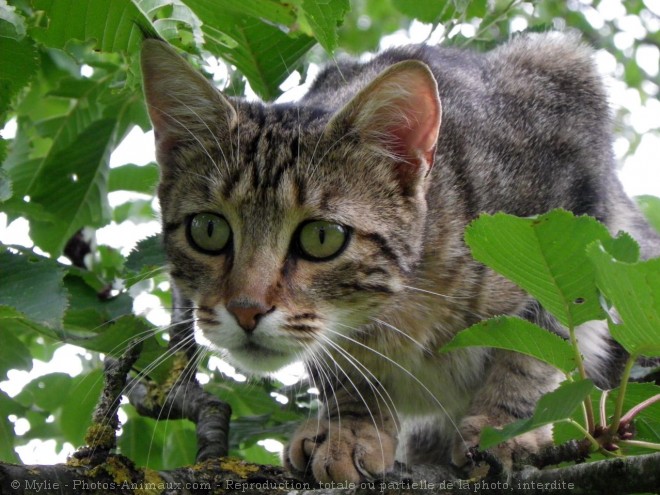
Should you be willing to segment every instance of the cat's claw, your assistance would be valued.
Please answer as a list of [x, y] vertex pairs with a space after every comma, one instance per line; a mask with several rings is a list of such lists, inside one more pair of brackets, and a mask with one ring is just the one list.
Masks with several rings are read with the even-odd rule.
[[[523, 434], [493, 447], [489, 451], [494, 456], [504, 469], [511, 470], [515, 462], [538, 452], [544, 447], [551, 444], [552, 439], [550, 426], [546, 426]], [[502, 421], [502, 418], [494, 419], [486, 415], [475, 415], [464, 418], [459, 426], [460, 434], [456, 437], [452, 451], [452, 463], [458, 467], [471, 467], [467, 464], [474, 461], [471, 451], [479, 448], [479, 440], [482, 429], [487, 426], [500, 427], [504, 424], [514, 421], [514, 417], [508, 421]]]
[[375, 427], [372, 421], [350, 418], [342, 418], [328, 422], [311, 420], [301, 425], [294, 434], [284, 453], [284, 465], [290, 470], [303, 473], [311, 473], [316, 480], [323, 483], [335, 482], [340, 483], [348, 482], [353, 483], [376, 478], [386, 473], [393, 468], [397, 441], [395, 436]]

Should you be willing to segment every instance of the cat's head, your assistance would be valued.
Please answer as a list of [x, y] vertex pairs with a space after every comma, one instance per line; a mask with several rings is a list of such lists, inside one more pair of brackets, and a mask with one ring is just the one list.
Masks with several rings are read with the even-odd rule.
[[161, 178], [159, 189], [165, 243], [174, 282], [195, 307], [197, 339], [248, 372], [271, 372], [308, 354], [343, 345], [388, 304], [394, 304], [420, 257], [426, 210], [425, 191], [433, 161], [440, 121], [440, 108], [435, 80], [426, 65], [411, 60], [392, 66], [370, 82], [341, 109], [229, 101], [162, 41], [146, 40], [142, 58], [146, 98], [155, 131]]

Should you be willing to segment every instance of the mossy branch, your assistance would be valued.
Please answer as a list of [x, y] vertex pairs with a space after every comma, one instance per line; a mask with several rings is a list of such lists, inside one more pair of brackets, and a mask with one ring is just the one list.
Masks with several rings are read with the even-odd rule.
[[411, 469], [398, 465], [394, 473], [384, 479], [353, 485], [330, 484], [322, 486], [292, 476], [279, 467], [257, 465], [238, 460], [225, 458], [210, 460], [190, 467], [158, 472], [138, 467], [122, 456], [110, 456], [105, 464], [94, 467], [76, 465], [30, 466], [0, 463], [0, 493], [25, 494], [39, 492], [65, 495], [147, 493], [166, 493], [172, 495], [181, 493], [209, 494], [213, 493], [259, 495], [266, 493], [273, 495], [364, 495], [378, 493], [385, 495], [489, 494], [498, 493], [533, 495], [571, 494], [576, 495], [615, 493], [620, 495], [654, 492], [660, 484], [660, 453], [612, 459], [546, 470], [529, 467], [510, 473], [503, 472], [499, 478], [473, 479], [460, 479], [453, 468], [445, 466], [417, 466]]

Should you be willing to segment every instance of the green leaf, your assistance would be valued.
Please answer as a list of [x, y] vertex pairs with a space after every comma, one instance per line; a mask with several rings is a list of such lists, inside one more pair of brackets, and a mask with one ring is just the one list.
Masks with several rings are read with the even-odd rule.
[[163, 453], [163, 461], [166, 466], [188, 466], [194, 464], [197, 452], [196, 434], [194, 425], [189, 422], [178, 421], [168, 422], [168, 429], [164, 444]]
[[465, 11], [467, 19], [478, 18], [483, 19], [486, 15], [488, 11], [488, 0], [469, 0], [466, 7]]
[[133, 200], [115, 207], [113, 210], [113, 221], [119, 224], [125, 221], [130, 220], [134, 223], [146, 222], [155, 220], [156, 215], [152, 207], [152, 200]]
[[270, 394], [265, 388], [246, 385], [230, 380], [217, 382], [211, 387], [215, 394], [220, 396], [229, 403], [232, 409], [232, 417], [235, 419], [242, 417], [263, 415], [272, 413], [279, 408], [279, 404]]
[[304, 0], [302, 4], [302, 8], [309, 23], [318, 41], [328, 53], [333, 53], [337, 45], [337, 29], [341, 24], [350, 7], [349, 0]]
[[32, 368], [32, 357], [30, 351], [26, 345], [9, 329], [5, 327], [0, 327], [0, 341], [3, 345], [0, 345], [0, 380], [4, 380], [6, 376], [7, 371], [11, 369], [28, 370]]
[[72, 377], [65, 373], [51, 373], [36, 378], [29, 382], [16, 397], [17, 402], [25, 406], [35, 406], [40, 409], [49, 413], [53, 413], [66, 402], [71, 400], [70, 393], [72, 385]]
[[32, 409], [27, 409], [23, 415], [30, 425], [30, 429], [21, 436], [22, 443], [26, 443], [32, 439], [37, 439], [42, 440], [51, 439], [55, 440], [57, 447], [63, 444], [66, 440], [59, 430], [59, 426], [53, 421], [50, 414], [43, 411], [36, 411]]
[[[460, 18], [465, 15], [467, 9], [473, 1], [471, 0], [429, 1], [408, 0], [393, 0], [393, 5], [401, 12], [411, 17], [427, 23], [434, 23], [442, 20], [446, 21]], [[477, 0], [478, 7], [472, 11], [476, 13], [481, 12], [483, 2], [482, 0]]]
[[466, 347], [479, 346], [492, 347], [514, 351], [528, 355], [552, 365], [566, 373], [571, 372], [576, 366], [574, 359], [574, 353], [570, 344], [560, 337], [528, 321], [515, 317], [509, 317], [501, 316], [482, 321], [460, 332], [447, 344], [441, 348], [441, 352], [445, 352]]
[[294, 37], [287, 35], [280, 28], [251, 15], [252, 9], [242, 7], [244, 3], [231, 0], [188, 0], [186, 3], [203, 22], [202, 28], [206, 39], [206, 48], [235, 66], [246, 76], [255, 92], [267, 100], [275, 98], [279, 93], [278, 87], [296, 67], [299, 60], [315, 43], [315, 39], [300, 34]]
[[388, 2], [380, 0], [366, 0], [362, 2], [351, 2], [351, 9], [347, 14], [343, 24], [339, 30], [339, 43], [342, 49], [355, 54], [359, 54], [369, 51], [377, 51], [381, 38], [406, 26], [408, 20]]
[[110, 170], [108, 185], [108, 192], [123, 190], [136, 192], [153, 195], [158, 181], [159, 172], [156, 164], [152, 163], [144, 166], [140, 166], [131, 164], [124, 165]]
[[[57, 328], [61, 327], [64, 312], [68, 304], [68, 297], [63, 285], [64, 270], [58, 263], [42, 258], [30, 258], [5, 252], [0, 254], [0, 306], [10, 307], [21, 313], [23, 317], [50, 328]], [[9, 316], [16, 317], [20, 315], [15, 313]]]
[[14, 449], [16, 435], [15, 435], [13, 423], [9, 421], [8, 416], [13, 415], [21, 416], [24, 412], [24, 407], [8, 396], [2, 391], [0, 391], [0, 461], [15, 463], [21, 463]]
[[52, 254], [59, 255], [70, 238], [83, 226], [100, 227], [110, 220], [110, 210], [107, 200], [107, 181], [109, 156], [112, 148], [115, 121], [111, 119], [103, 119], [93, 123], [76, 138], [71, 145], [50, 156], [43, 165], [41, 173], [42, 177], [50, 177], [50, 180], [40, 180], [35, 186], [31, 194], [32, 202], [42, 204], [55, 218], [53, 223], [31, 222], [31, 237], [38, 246]]
[[76, 338], [71, 336], [71, 343], [87, 349], [118, 357], [124, 352], [133, 339], [140, 338], [146, 339], [151, 336], [152, 326], [142, 318], [129, 314], [107, 322], [101, 326], [91, 328], [91, 335]]
[[[11, 196], [11, 184], [9, 184], [9, 189], [7, 189], [6, 181], [8, 177], [4, 171], [5, 170], [0, 169], [0, 202], [5, 201]], [[0, 136], [0, 164], [6, 160], [8, 153], [8, 141]], [[6, 179], [2, 178], [3, 174]], [[7, 197], [8, 192], [10, 195]]]
[[628, 235], [613, 242], [606, 228], [595, 219], [587, 216], [575, 217], [572, 213], [562, 210], [556, 210], [533, 218], [519, 218], [508, 214], [482, 215], [470, 224], [466, 230], [465, 239], [475, 258], [513, 281], [532, 295], [565, 326], [576, 326], [587, 321], [606, 318], [600, 305], [594, 270], [586, 255], [586, 246], [596, 240], [613, 243], [622, 252], [636, 252], [635, 244]]
[[[235, 9], [245, 15], [253, 17], [256, 19], [264, 19], [274, 24], [277, 24], [284, 28], [295, 23], [296, 19], [295, 13], [292, 8], [292, 3], [269, 0], [245, 0], [234, 5]], [[189, 0], [187, 3], [191, 3]]]
[[69, 0], [35, 0], [33, 4], [35, 10], [43, 12], [47, 18], [47, 27], [40, 27], [32, 28], [30, 32], [34, 38], [49, 47], [64, 49], [71, 40], [78, 40], [83, 41], [94, 40], [96, 49], [104, 52], [137, 51], [142, 39], [138, 24], [148, 26], [152, 25], [149, 19], [132, 1], [124, 0], [95, 0], [91, 1]]
[[0, 5], [0, 38], [7, 38], [19, 41], [25, 37], [26, 31], [24, 18], [16, 12], [15, 7], [8, 5], [4, 0]]
[[281, 459], [279, 455], [275, 453], [267, 451], [264, 447], [254, 444], [248, 447], [240, 449], [240, 458], [252, 463], [269, 465], [274, 466], [281, 466]]
[[11, 181], [7, 173], [2, 169], [0, 169], [0, 202], [4, 202], [11, 198], [13, 194]]
[[[629, 382], [626, 388], [623, 406], [624, 415], [630, 409], [636, 405], [659, 394], [660, 394], [660, 386], [653, 383], [641, 383]], [[656, 403], [643, 409], [636, 416], [636, 421], [640, 419], [644, 419], [650, 424], [654, 424], [660, 426], [660, 403]], [[610, 391], [607, 404], [607, 412], [608, 416], [612, 416], [615, 408], [615, 402], [620, 391], [620, 387]]]
[[610, 321], [610, 331], [614, 339], [618, 342], [630, 353], [634, 355], [660, 356], [660, 258], [636, 263], [626, 263], [615, 258], [598, 242], [589, 247], [588, 254], [595, 267], [598, 287], [614, 306], [621, 320], [619, 324]]
[[660, 198], [658, 197], [647, 195], [635, 197], [635, 199], [638, 205], [644, 214], [649, 223], [654, 227], [656, 231], [660, 233]]
[[[173, 358], [163, 341], [156, 336], [155, 328], [143, 318], [131, 314], [127, 314], [113, 319], [97, 326], [89, 327], [87, 332], [81, 335], [67, 334], [67, 342], [93, 351], [118, 357], [122, 354], [133, 341], [138, 340], [142, 342], [142, 349], [139, 359], [134, 365], [135, 370], [148, 370], [150, 378], [161, 383], [166, 377], [173, 364]], [[83, 310], [76, 314], [74, 322], [84, 323], [84, 317], [91, 321], [99, 317], [98, 311], [89, 310]], [[155, 367], [154, 363], [159, 363]]]
[[103, 331], [104, 325], [122, 316], [131, 315], [133, 299], [128, 295], [123, 293], [109, 299], [100, 298], [98, 292], [84, 281], [82, 277], [69, 275], [64, 280], [66, 289], [70, 297], [70, 306], [65, 315], [64, 323], [67, 330], [72, 331], [84, 332], [88, 335]]
[[[72, 169], [68, 154], [75, 158], [79, 155], [79, 146], [87, 147], [91, 154], [94, 150], [88, 146], [97, 147], [97, 151], [102, 152], [105, 146], [98, 140], [103, 136], [92, 136], [92, 141], [88, 142], [87, 135], [101, 129], [94, 127], [103, 116], [107, 104], [123, 99], [121, 95], [112, 93], [109, 76], [95, 80], [83, 80], [67, 77], [57, 81], [56, 88], [43, 95], [45, 89], [31, 91], [29, 95], [36, 99], [26, 112], [31, 116], [19, 119], [19, 128], [11, 152], [4, 165], [13, 183], [14, 195], [12, 207], [17, 212], [22, 212], [32, 220], [44, 222], [43, 212], [52, 213], [51, 200], [72, 205], [67, 194], [69, 187], [80, 188], [85, 182], [74, 182], [73, 178], [79, 178], [94, 167], [94, 162], [77, 164], [80, 170]], [[54, 183], [66, 186], [63, 191], [51, 188]], [[49, 226], [33, 224], [33, 228], [46, 230]], [[105, 194], [101, 194], [100, 209], [104, 209]], [[21, 203], [23, 197], [30, 197], [30, 203]], [[113, 138], [108, 137], [110, 148], [115, 144]], [[55, 217], [50, 213], [48, 221], [56, 221]], [[35, 200], [35, 196], [43, 201], [43, 206]], [[40, 113], [43, 107], [50, 109], [45, 113]], [[99, 208], [95, 208], [89, 213], [97, 213]], [[64, 103], [63, 107], [49, 104]], [[53, 197], [48, 197], [48, 191], [53, 192]], [[62, 169], [67, 169], [68, 174], [64, 175]]]
[[26, 86], [35, 74], [38, 68], [38, 59], [37, 52], [32, 42], [29, 38], [18, 40], [0, 36], [0, 52], [2, 55], [0, 58], [0, 119], [8, 111], [11, 101], [25, 85]]
[[126, 408], [129, 416], [128, 421], [122, 425], [122, 434], [118, 439], [118, 446], [121, 452], [132, 460], [136, 465], [149, 467], [152, 469], [161, 469], [173, 466], [166, 466], [163, 460], [163, 445], [165, 440], [166, 426], [170, 422], [157, 422], [150, 418], [146, 418], [139, 416], [131, 409]]
[[129, 255], [126, 261], [125, 267], [128, 271], [134, 273], [126, 277], [126, 284], [130, 286], [164, 272], [167, 262], [164, 249], [162, 243], [162, 239], [160, 235], [156, 235], [147, 238], [139, 242], [135, 248]]
[[[584, 432], [577, 427], [572, 421], [560, 421], [553, 424], [552, 433], [553, 443], [556, 445], [560, 445], [571, 440], [581, 440], [585, 438]], [[574, 412], [571, 419], [579, 424], [584, 423], [584, 414], [582, 410], [578, 408]]]
[[518, 421], [505, 426], [501, 430], [488, 427], [481, 432], [479, 449], [487, 449], [522, 434], [543, 426], [570, 418], [573, 413], [580, 405], [593, 388], [593, 384], [589, 379], [573, 382], [563, 382], [558, 389], [543, 396], [539, 400], [531, 418]]
[[[634, 419], [635, 433], [634, 439], [660, 443], [660, 403], [656, 403], [639, 412]], [[627, 386], [623, 404], [623, 413], [627, 412], [634, 406], [660, 393], [660, 386], [650, 383], [640, 383], [630, 382]], [[553, 425], [553, 441], [558, 445], [573, 439], [584, 439], [584, 433], [580, 431], [572, 424], [568, 422], [563, 422]], [[611, 422], [619, 390], [618, 388], [608, 392], [606, 404], [606, 423]], [[601, 395], [603, 391], [594, 388], [590, 397], [594, 411], [599, 411]], [[581, 409], [577, 409], [572, 416], [573, 420], [579, 423], [584, 423], [584, 415]], [[649, 453], [641, 449], [622, 446], [625, 454]]]
[[102, 370], [98, 369], [85, 374], [79, 375], [70, 379], [70, 387], [67, 393], [61, 392], [65, 395], [65, 399], [57, 415], [57, 421], [63, 434], [68, 441], [74, 445], [83, 445], [85, 434], [88, 427], [91, 423], [92, 414], [99, 399], [103, 385], [103, 374]]

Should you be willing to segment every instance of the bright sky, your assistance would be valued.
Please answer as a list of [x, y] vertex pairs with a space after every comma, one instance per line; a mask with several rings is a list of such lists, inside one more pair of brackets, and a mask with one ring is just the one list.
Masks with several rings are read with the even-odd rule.
[[[597, 62], [607, 82], [613, 107], [627, 107], [631, 112], [631, 124], [636, 131], [643, 136], [636, 152], [625, 160], [619, 174], [626, 190], [631, 196], [647, 194], [660, 196], [660, 137], [657, 132], [660, 127], [660, 102], [654, 98], [642, 103], [636, 91], [626, 89], [624, 84], [616, 80], [617, 67], [613, 55], [600, 51], [597, 55]], [[32, 372], [10, 371], [10, 381], [0, 383], [0, 388], [12, 396], [19, 392], [25, 384], [38, 376], [56, 371], [62, 371], [74, 375], [80, 372], [80, 359], [84, 359], [85, 352], [70, 345], [57, 351], [52, 362], [47, 364], [36, 361]], [[136, 127], [114, 152], [111, 159], [111, 168], [129, 163], [141, 165], [154, 161], [153, 132], [143, 133]], [[127, 253], [138, 240], [159, 231], [159, 223], [155, 220], [147, 224], [140, 224], [139, 228], [129, 223], [105, 227], [97, 232], [98, 243], [116, 247]], [[23, 462], [31, 464], [61, 462], [73, 451], [73, 446], [67, 444], [62, 451], [56, 452], [54, 441], [45, 442], [34, 441], [18, 449]], [[439, 31], [431, 33], [430, 26], [414, 23], [409, 33], [400, 32], [382, 39], [382, 48], [411, 42], [436, 41], [443, 33]], [[0, 241], [6, 244], [18, 244], [32, 246], [26, 221], [20, 219], [7, 226], [7, 216], [0, 212]], [[146, 313], [155, 324], [166, 324], [169, 316], [158, 307], [158, 299], [152, 295], [136, 299], [136, 311]], [[595, 25], [607, 18], [620, 14], [621, 4], [619, 0], [603, 0], [598, 10], [589, 11], [590, 21]], [[651, 74], [658, 74], [659, 51], [652, 47], [640, 55], [637, 62]], [[305, 91], [305, 85], [298, 87], [300, 76], [295, 72], [282, 86], [288, 90], [280, 100], [293, 100]], [[632, 43], [631, 38], [639, 36], [639, 26], [631, 19], [623, 35], [617, 42], [624, 46]], [[628, 148], [626, 139], [617, 139], [613, 145], [617, 158], [621, 161]], [[130, 195], [123, 192], [111, 193], [110, 204], [117, 205], [131, 199]], [[14, 423], [16, 434], [26, 431], [30, 424], [25, 420], [19, 420]], [[660, 16], [660, 0], [651, 0], [644, 2]], [[15, 123], [11, 123], [2, 131], [3, 137], [10, 138], [15, 131]], [[300, 368], [295, 368], [280, 377], [283, 381], [300, 374]], [[514, 21], [514, 25], [521, 30], [526, 28], [526, 22], [523, 18]], [[469, 36], [472, 25], [457, 26]], [[319, 68], [312, 67], [309, 72], [312, 77]], [[274, 450], [282, 445], [267, 445]], [[655, 134], [648, 132], [655, 129]]]

